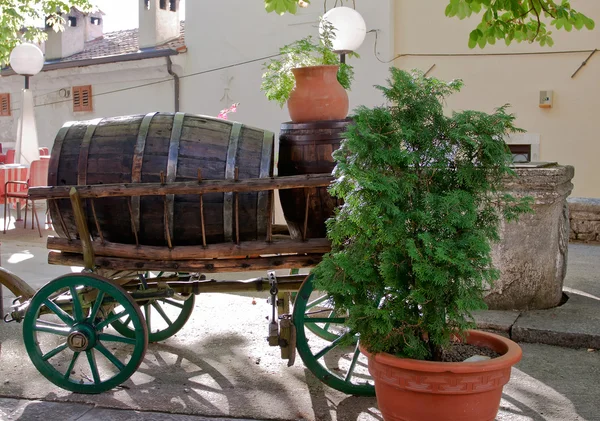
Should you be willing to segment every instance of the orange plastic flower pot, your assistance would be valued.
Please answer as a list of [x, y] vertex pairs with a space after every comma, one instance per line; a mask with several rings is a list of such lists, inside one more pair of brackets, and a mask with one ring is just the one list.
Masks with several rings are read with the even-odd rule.
[[510, 379], [511, 367], [521, 359], [522, 353], [521, 348], [512, 340], [491, 333], [478, 331], [469, 331], [465, 342], [473, 345], [490, 347], [502, 356], [481, 362], [434, 362], [400, 358], [384, 353], [371, 354], [361, 347], [361, 351], [369, 358], [369, 371], [374, 379], [378, 404], [385, 421], [493, 421], [498, 411], [503, 387]]

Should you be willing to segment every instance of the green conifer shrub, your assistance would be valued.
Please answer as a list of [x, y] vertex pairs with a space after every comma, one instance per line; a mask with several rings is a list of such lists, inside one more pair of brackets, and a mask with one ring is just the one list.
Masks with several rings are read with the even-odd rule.
[[340, 149], [333, 153], [337, 164], [330, 192], [345, 203], [327, 223], [332, 250], [314, 270], [316, 288], [327, 292], [338, 309], [348, 313], [347, 325], [360, 335], [361, 341], [371, 352], [386, 352], [407, 358], [439, 360], [443, 348], [449, 345], [452, 333], [464, 334], [465, 330], [474, 327], [470, 311], [486, 308], [483, 299], [484, 289], [500, 275], [492, 265], [491, 242], [499, 239], [499, 225], [503, 218], [509, 221], [530, 210], [530, 198], [517, 199], [503, 191], [504, 181], [515, 173], [510, 169], [511, 155], [502, 137], [509, 133], [522, 131], [513, 125], [516, 116], [507, 113], [507, 106], [500, 107], [492, 114], [475, 111], [463, 111], [444, 116], [443, 99], [461, 89], [462, 81], [447, 82], [392, 68], [388, 87], [378, 86], [390, 105], [373, 108], [359, 107]]

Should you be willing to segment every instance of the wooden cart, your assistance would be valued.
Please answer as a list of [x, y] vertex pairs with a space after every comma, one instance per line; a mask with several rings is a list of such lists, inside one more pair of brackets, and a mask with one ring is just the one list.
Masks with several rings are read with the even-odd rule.
[[[80, 393], [100, 393], [120, 385], [134, 373], [142, 362], [149, 342], [165, 341], [183, 327], [193, 311], [196, 294], [212, 292], [270, 291], [272, 309], [268, 332], [268, 344], [281, 347], [281, 357], [293, 364], [297, 350], [308, 369], [327, 385], [349, 394], [374, 395], [374, 389], [362, 364], [357, 364], [359, 356], [358, 342], [344, 327], [345, 318], [331, 307], [326, 296], [313, 290], [312, 277], [298, 274], [298, 269], [314, 266], [331, 247], [326, 238], [291, 239], [283, 227], [269, 225], [265, 239], [242, 242], [237, 234], [227, 243], [207, 244], [204, 231], [203, 195], [210, 193], [233, 194], [235, 226], [243, 224], [238, 207], [238, 195], [248, 192], [259, 192], [294, 188], [309, 189], [330, 185], [332, 178], [329, 174], [232, 180], [199, 180], [195, 182], [175, 182], [64, 186], [30, 189], [31, 199], [48, 199], [48, 206], [58, 206], [59, 201], [70, 201], [78, 232], [70, 232], [62, 219], [52, 221], [67, 234], [67, 238], [48, 238], [49, 264], [85, 267], [81, 273], [65, 275], [51, 281], [37, 291], [6, 270], [0, 270], [0, 282], [13, 292], [17, 298], [12, 309], [4, 318], [5, 322], [22, 322], [25, 347], [34, 365], [48, 380], [64, 389]], [[164, 228], [168, 246], [148, 246], [140, 243], [136, 234], [136, 244], [111, 243], [104, 238], [96, 214], [95, 202], [104, 198], [122, 197], [129, 202], [143, 196], [163, 196], [165, 203], [164, 215], [168, 220], [167, 203], [168, 195], [198, 195], [200, 199], [198, 211], [202, 222], [202, 239], [197, 246], [173, 246], [170, 230]], [[265, 276], [252, 279], [219, 281], [208, 279], [207, 275], [219, 272], [263, 271]], [[91, 237], [88, 217], [94, 220], [98, 235]], [[291, 269], [289, 276], [275, 276], [273, 269]], [[306, 194], [305, 234], [308, 220], [310, 194]], [[129, 215], [122, 215], [135, 227], [134, 213], [129, 205]]]

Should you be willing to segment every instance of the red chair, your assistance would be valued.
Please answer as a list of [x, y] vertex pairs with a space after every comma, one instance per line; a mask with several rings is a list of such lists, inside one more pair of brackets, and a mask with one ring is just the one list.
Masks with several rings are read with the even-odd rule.
[[15, 162], [15, 150], [13, 149], [8, 149], [6, 152], [5, 164], [11, 164]]
[[[4, 218], [5, 224], [4, 229], [4, 233], [6, 233], [8, 219], [6, 217], [7, 209], [9, 209], [8, 200], [9, 198], [22, 199], [26, 199], [24, 223], [24, 227], [26, 227], [27, 219], [27, 204], [29, 200], [28, 193], [29, 187], [47, 186], [49, 160], [46, 159], [32, 161], [30, 169], [28, 181], [7, 181], [5, 184], [5, 193], [4, 200], [5, 204], [4, 211]], [[31, 199], [32, 217], [32, 229], [34, 229], [34, 217], [37, 224], [40, 237], [42, 237], [41, 229], [35, 207], [35, 201]], [[8, 184], [17, 184], [24, 185], [25, 189], [14, 192], [8, 192]], [[10, 209], [9, 211], [9, 219], [10, 217]]]
[[47, 147], [41, 147], [40, 146], [39, 151], [40, 156], [48, 156], [50, 155], [49, 148]]

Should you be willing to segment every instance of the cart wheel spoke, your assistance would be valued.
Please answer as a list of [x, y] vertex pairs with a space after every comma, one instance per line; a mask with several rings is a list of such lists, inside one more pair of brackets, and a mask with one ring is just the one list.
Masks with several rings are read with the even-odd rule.
[[72, 317], [56, 304], [48, 299], [44, 299], [44, 305], [60, 318], [66, 325], [71, 326], [72, 326], [74, 322], [73, 317]]
[[360, 354], [359, 343], [359, 341], [357, 341], [355, 349], [351, 363], [349, 368], [345, 377], [345, 381], [349, 381], [351, 378], [357, 361]]
[[185, 302], [183, 302], [171, 299], [163, 299], [162, 301], [172, 306], [176, 307], [180, 309], [183, 309], [185, 305]]
[[[322, 311], [317, 308], [328, 299], [324, 294], [319, 295], [314, 289], [311, 274], [303, 283], [296, 296], [293, 311], [293, 321], [296, 328], [296, 343], [298, 352], [306, 367], [321, 381], [333, 388], [349, 394], [365, 396], [374, 396], [375, 392], [370, 376], [367, 371], [364, 360], [358, 360], [361, 356], [357, 343], [358, 338], [353, 337], [344, 326], [345, 318], [341, 316], [330, 306]], [[325, 317], [320, 317], [321, 312]]]
[[[147, 302], [142, 305], [149, 334], [149, 342], [157, 342], [165, 340], [171, 337], [181, 330], [191, 315], [195, 305], [195, 295], [191, 294], [187, 296], [177, 295], [175, 299], [171, 298], [160, 298]], [[128, 318], [119, 317], [116, 321], [111, 315], [111, 324], [113, 328], [122, 335], [126, 337], [132, 337], [136, 334], [131, 328]], [[146, 289], [143, 282], [137, 285], [142, 290]], [[148, 276], [148, 280], [153, 279]], [[118, 308], [113, 311], [118, 311]]]
[[60, 328], [63, 328], [68, 327], [63, 324], [60, 324], [55, 322], [47, 321], [49, 320], [38, 319], [36, 325], [37, 326], [48, 326]]
[[68, 336], [71, 330], [71, 328], [67, 327], [61, 327], [47, 326], [40, 324], [36, 324], [33, 329], [35, 331], [40, 332], [44, 332], [53, 334], [61, 336]]
[[90, 314], [89, 319], [90, 321], [94, 321], [96, 318], [98, 314], [98, 312], [101, 306], [104, 299], [105, 294], [104, 291], [100, 291], [97, 296], [95, 300], [94, 305]]
[[131, 318], [129, 317], [127, 317], [123, 323], [124, 326], [129, 326], [129, 325], [131, 322]]
[[64, 374], [63, 379], [66, 380], [70, 377], [76, 362], [80, 354], [80, 352], [76, 352], [74, 353], [69, 366]]
[[325, 347], [320, 351], [314, 355], [315, 359], [318, 360], [321, 358], [330, 351], [339, 345], [341, 341], [348, 337], [350, 335], [347, 333], [340, 336], [329, 345]]
[[120, 370], [123, 370], [125, 367], [125, 365], [101, 343], [97, 343], [96, 345], [96, 349], [100, 352], [111, 362]]
[[99, 373], [95, 358], [95, 355], [94, 355], [92, 350], [87, 350], [86, 353], [91, 372], [92, 372], [93, 380], [96, 385], [100, 383], [101, 382]]
[[152, 307], [154, 307], [166, 323], [170, 326], [174, 325], [173, 324], [173, 323], [169, 318], [162, 308], [158, 303], [154, 302], [153, 304], [152, 302]]
[[304, 318], [305, 323], [315, 324], [318, 323], [326, 323], [327, 328], [323, 327], [323, 331], [328, 331], [329, 328], [331, 323], [338, 324], [345, 324], [346, 320], [345, 318], [341, 317], [325, 317], [321, 318], [317, 317], [310, 317], [310, 316]]
[[65, 342], [42, 356], [42, 359], [45, 361], [53, 357], [58, 354], [64, 350], [68, 347], [68, 344]]
[[306, 309], [307, 307], [307, 310], [312, 308], [328, 300], [327, 294], [322, 296], [314, 300], [307, 304]]
[[135, 339], [106, 333], [101, 333], [98, 335], [98, 339], [102, 341], [111, 342], [118, 342], [120, 343], [131, 344], [131, 345], [135, 344]]
[[[328, 321], [328, 322], [324, 324], [323, 329], [328, 332], [332, 321]], [[330, 318], [332, 318], [333, 314], [335, 313], [332, 311], [334, 310], [330, 311], [327, 317]]]
[[104, 328], [128, 314], [126, 310], [123, 310], [118, 313], [114, 314], [115, 313], [112, 314], [104, 320], [97, 325], [97, 329], [100, 330]]
[[73, 313], [75, 322], [79, 322], [83, 321], [83, 310], [75, 287], [71, 286], [70, 288], [71, 298], [73, 309]]
[[151, 309], [150, 305], [146, 304], [144, 307], [144, 315], [147, 328], [150, 333], [151, 331]]
[[[141, 363], [146, 351], [148, 340], [148, 333], [141, 311], [129, 294], [122, 287], [99, 276], [90, 274], [73, 274], [60, 277], [42, 287], [31, 300], [23, 321], [23, 334], [25, 347], [33, 363], [41, 374], [53, 383], [64, 389], [80, 393], [99, 393], [112, 389], [127, 380], [137, 369]], [[104, 329], [111, 321], [126, 317], [130, 318], [134, 335], [130, 338], [104, 333]], [[88, 306], [76, 293], [84, 290], [96, 299], [93, 304]], [[128, 356], [124, 361], [100, 341], [110, 342], [121, 354]], [[116, 305], [123, 309], [104, 320], [100, 318]], [[58, 316], [67, 326], [61, 325], [43, 318]], [[66, 341], [57, 344], [57, 336], [66, 337]], [[60, 291], [69, 291], [72, 299], [67, 300], [65, 295]], [[101, 354], [106, 358], [97, 359], [96, 351]], [[83, 353], [87, 356], [84, 360], [78, 357]], [[67, 371], [62, 370], [67, 365]]]

